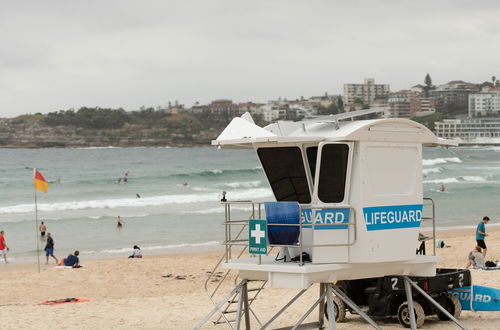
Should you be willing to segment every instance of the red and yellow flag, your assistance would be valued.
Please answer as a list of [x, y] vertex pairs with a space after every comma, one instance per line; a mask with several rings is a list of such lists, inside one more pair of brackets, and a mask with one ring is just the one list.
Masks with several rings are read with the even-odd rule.
[[34, 188], [44, 192], [47, 193], [48, 184], [47, 182], [41, 173], [36, 169], [34, 169]]

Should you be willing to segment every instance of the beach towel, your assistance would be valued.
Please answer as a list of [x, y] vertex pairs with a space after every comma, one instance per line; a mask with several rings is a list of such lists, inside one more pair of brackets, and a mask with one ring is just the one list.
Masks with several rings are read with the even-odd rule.
[[43, 302], [39, 303], [39, 305], [55, 305], [69, 303], [87, 302], [89, 301], [88, 299], [70, 298], [66, 298], [62, 299], [54, 300], [50, 300]]
[[[63, 266], [59, 265], [54, 267], [56, 267], [57, 268], [68, 269], [72, 269], [75, 267], [69, 266]], [[85, 266], [83, 265], [78, 265], [80, 266], [75, 268], [81, 268]]]

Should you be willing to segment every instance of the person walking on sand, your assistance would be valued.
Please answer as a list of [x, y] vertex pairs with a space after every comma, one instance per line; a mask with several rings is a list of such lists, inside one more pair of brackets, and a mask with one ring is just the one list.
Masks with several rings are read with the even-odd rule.
[[8, 263], [7, 258], [7, 252], [10, 250], [5, 242], [4, 231], [2, 230], [0, 230], [0, 255], [3, 255], [5, 263], [7, 264]]
[[49, 256], [53, 257], [56, 261], [56, 265], [58, 264], [58, 260], [57, 257], [55, 257], [53, 253], [54, 251], [54, 241], [49, 232], [47, 235], [47, 242], [45, 247], [46, 257], [46, 264], [50, 263], [49, 262]]
[[490, 219], [488, 216], [484, 216], [482, 220], [478, 225], [476, 229], [476, 236], [477, 246], [481, 247], [483, 249], [482, 253], [484, 257], [486, 257], [487, 249], [487, 247], [484, 240], [486, 236], [489, 236], [486, 233], [485, 225], [489, 223]]
[[122, 228], [123, 224], [123, 220], [119, 215], [117, 218], [117, 228]]
[[45, 236], [45, 234], [47, 230], [46, 226], [43, 221], [42, 221], [40, 225], [39, 224], [39, 229], [41, 237], [42, 238], [46, 237]]

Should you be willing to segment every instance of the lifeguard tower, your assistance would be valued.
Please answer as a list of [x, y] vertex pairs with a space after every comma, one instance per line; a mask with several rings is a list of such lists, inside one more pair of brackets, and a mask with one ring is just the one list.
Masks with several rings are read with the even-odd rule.
[[[392, 275], [404, 275], [409, 311], [413, 310], [411, 288], [413, 284], [407, 276], [435, 276], [438, 257], [414, 254], [423, 216], [422, 159], [422, 145], [441, 146], [457, 145], [454, 141], [439, 138], [423, 125], [406, 119], [353, 120], [356, 113], [299, 122], [278, 122], [262, 128], [256, 125], [249, 114], [233, 119], [212, 145], [222, 148], [255, 149], [276, 200], [274, 203], [243, 201], [223, 201], [226, 210], [225, 229], [225, 255], [221, 261], [222, 268], [238, 271], [241, 282], [220, 303], [214, 302], [215, 308], [196, 328], [200, 327], [215, 314], [219, 312], [219, 320], [230, 322], [224, 313], [224, 303], [237, 296], [236, 320], [230, 326], [239, 329], [244, 315], [246, 328], [250, 328], [250, 310], [247, 285], [249, 281], [261, 281], [273, 287], [301, 289], [300, 293], [264, 325], [259, 321], [260, 328], [266, 328], [294, 301], [314, 283], [320, 283], [320, 297], [297, 323], [296, 328], [316, 306], [320, 305], [320, 318], [318, 326], [323, 327], [322, 309], [326, 297], [329, 315], [333, 315], [333, 299], [341, 299], [376, 328], [380, 328], [333, 284], [339, 280], [350, 280]], [[252, 208], [252, 213], [248, 220], [233, 220], [230, 206], [244, 204]], [[234, 246], [250, 244], [249, 257], [241, 257], [232, 251]], [[280, 248], [280, 261], [269, 255], [269, 248]], [[335, 328], [335, 320], [329, 317], [329, 328]], [[414, 328], [415, 322], [413, 313], [409, 313]]]

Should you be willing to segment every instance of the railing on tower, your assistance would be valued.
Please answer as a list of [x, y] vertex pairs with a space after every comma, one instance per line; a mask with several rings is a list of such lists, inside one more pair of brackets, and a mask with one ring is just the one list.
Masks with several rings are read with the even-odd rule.
[[[299, 204], [299, 211], [300, 219], [298, 224], [282, 224], [268, 223], [267, 226], [270, 227], [274, 226], [299, 227], [299, 240], [297, 244], [288, 245], [274, 244], [269, 244], [270, 247], [286, 247], [299, 249], [299, 260], [301, 264], [304, 248], [347, 247], [356, 243], [356, 216], [355, 209], [350, 206], [338, 206], [334, 209], [349, 209], [352, 216], [352, 221], [349, 215], [349, 222], [335, 223], [316, 223], [312, 220], [310, 225], [309, 223], [304, 224], [302, 218], [303, 208], [311, 209], [311, 213], [314, 214], [313, 210], [331, 209], [331, 206], [311, 206], [303, 207]], [[256, 219], [263, 219], [263, 208], [264, 202], [242, 201], [227, 201], [222, 203], [225, 207], [225, 219], [224, 223], [225, 229], [225, 238], [223, 243], [225, 246], [225, 261], [228, 262], [232, 257], [232, 246], [248, 246], [248, 237], [241, 236], [243, 230], [247, 227], [249, 220]], [[304, 244], [303, 239], [303, 228], [309, 228], [314, 229], [322, 226], [347, 226], [347, 232], [348, 242], [335, 244]], [[232, 220], [231, 207], [237, 205], [245, 205], [251, 207], [251, 215], [248, 220]], [[233, 226], [241, 226], [239, 230], [234, 230]], [[259, 254], [259, 265], [261, 262], [261, 257]], [[236, 233], [235, 237], [232, 233]], [[354, 233], [351, 235], [351, 230]], [[352, 241], [349, 239], [353, 237]]]

